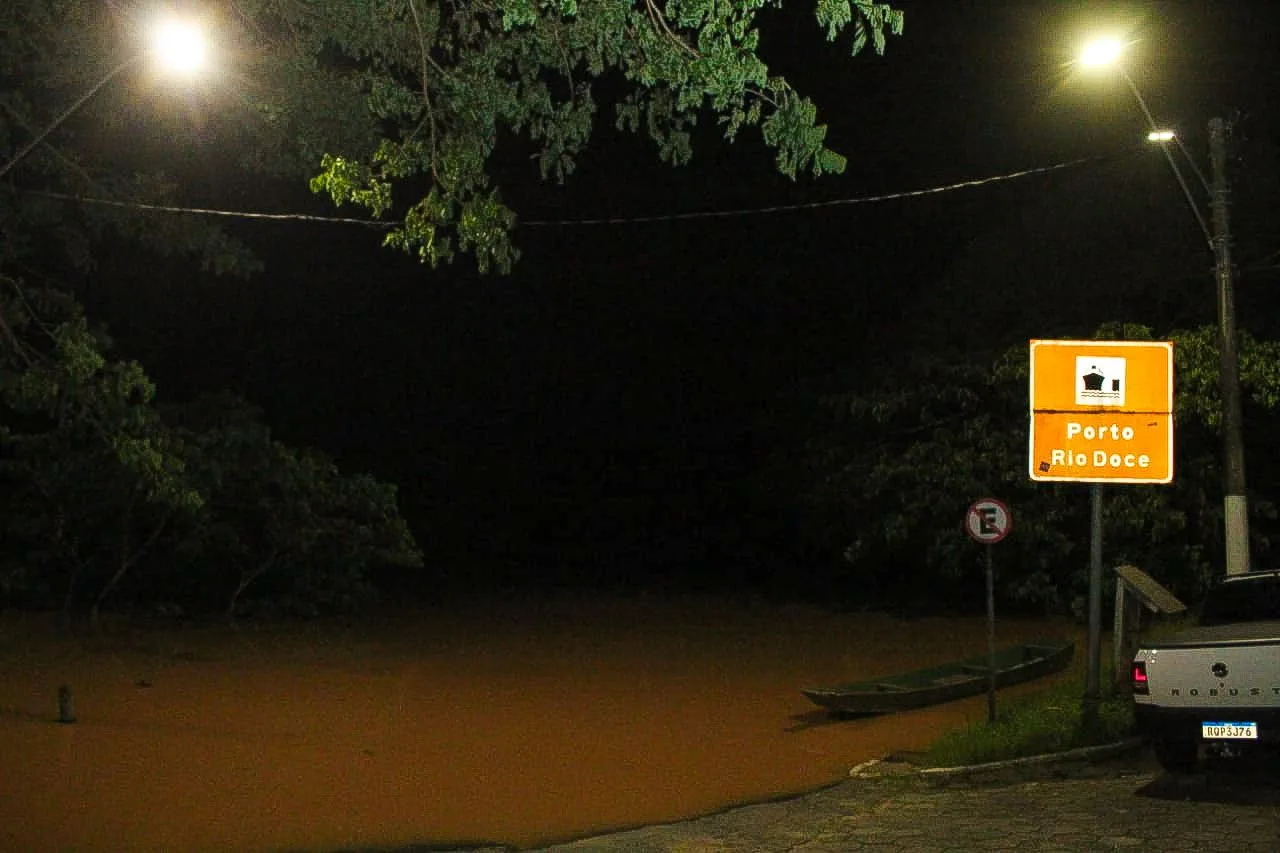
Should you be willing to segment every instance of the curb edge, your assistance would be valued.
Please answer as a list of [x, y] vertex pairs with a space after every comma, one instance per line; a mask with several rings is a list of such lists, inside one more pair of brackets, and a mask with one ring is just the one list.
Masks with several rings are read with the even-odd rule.
[[1094, 761], [1113, 757], [1137, 750], [1145, 743], [1141, 737], [1132, 737], [1124, 740], [1111, 743], [1078, 748], [1061, 752], [1044, 754], [1000, 761], [954, 767], [924, 768], [918, 772], [926, 778], [947, 778], [979, 773], [1039, 766], [1076, 761]]

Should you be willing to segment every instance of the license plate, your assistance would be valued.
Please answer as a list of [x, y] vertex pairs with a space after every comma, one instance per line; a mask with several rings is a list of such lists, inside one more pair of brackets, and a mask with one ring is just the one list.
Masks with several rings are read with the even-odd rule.
[[1258, 739], [1257, 723], [1253, 722], [1225, 722], [1202, 722], [1202, 738], [1207, 740], [1238, 739]]

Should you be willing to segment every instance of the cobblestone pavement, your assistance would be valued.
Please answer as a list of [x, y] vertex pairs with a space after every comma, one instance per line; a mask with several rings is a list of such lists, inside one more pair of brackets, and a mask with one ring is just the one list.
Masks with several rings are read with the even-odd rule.
[[939, 777], [915, 772], [869, 778], [853, 778], [825, 790], [792, 799], [731, 809], [715, 815], [668, 825], [650, 826], [543, 848], [546, 853], [726, 853], [730, 851], [814, 853], [1019, 850], [1024, 851], [1195, 851], [1199, 853], [1273, 853], [1280, 850], [1280, 773], [1272, 768], [1241, 768], [1218, 762], [1205, 773], [1179, 779], [1163, 773], [1145, 750], [1101, 761], [1066, 762]]

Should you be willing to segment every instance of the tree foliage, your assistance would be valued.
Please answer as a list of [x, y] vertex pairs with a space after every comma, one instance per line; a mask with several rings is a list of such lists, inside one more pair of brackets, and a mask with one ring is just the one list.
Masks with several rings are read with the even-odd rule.
[[[542, 177], [565, 181], [593, 135], [601, 104], [613, 102], [617, 127], [648, 134], [664, 161], [679, 165], [692, 157], [691, 129], [709, 112], [732, 141], [744, 127], [757, 126], [785, 175], [841, 171], [845, 160], [825, 146], [826, 127], [817, 123], [815, 105], [770, 70], [761, 56], [757, 14], [778, 0], [666, 0], [488, 0], [464, 3], [435, 0], [244, 0], [244, 23], [263, 45], [262, 77], [278, 82], [256, 94], [262, 115], [296, 138], [301, 149], [316, 156], [320, 170], [310, 185], [340, 204], [357, 203], [377, 216], [393, 215], [400, 221], [386, 241], [433, 264], [450, 259], [456, 250], [473, 253], [480, 270], [508, 269], [517, 255], [508, 233], [517, 220], [498, 190], [494, 164], [498, 147], [531, 148]], [[818, 0], [816, 19], [832, 41], [851, 30], [850, 51], [885, 50], [886, 35], [902, 32], [903, 14], [885, 4], [858, 0]], [[316, 88], [348, 119], [354, 100], [360, 101], [362, 123], [314, 122]]]
[[[796, 497], [809, 519], [804, 535], [829, 550], [840, 549], [847, 567], [846, 581], [869, 599], [885, 602], [960, 600], [981, 593], [982, 552], [961, 531], [966, 506], [983, 495], [1003, 499], [1014, 513], [1014, 533], [996, 547], [1001, 597], [1023, 606], [1062, 608], [1073, 605], [1086, 590], [1089, 548], [1089, 502], [1087, 489], [1075, 483], [1032, 483], [1027, 473], [1028, 411], [1028, 349], [1024, 346], [1009, 350], [992, 365], [934, 361], [866, 392], [827, 396], [801, 459]], [[1109, 565], [1135, 563], [1190, 599], [1198, 596], [1220, 563], [1222, 514], [1216, 329], [1171, 332], [1175, 353], [1177, 437], [1174, 484], [1167, 486], [1118, 486], [1105, 489], [1105, 559]], [[1241, 335], [1241, 377], [1256, 423], [1280, 403], [1280, 343]], [[1252, 494], [1254, 559], [1267, 559], [1276, 511], [1265, 492]], [[1111, 325], [1098, 329], [1098, 339], [1151, 339], [1148, 328]]]
[[186, 479], [180, 444], [161, 426], [152, 405], [155, 388], [137, 363], [106, 360], [102, 353], [106, 341], [92, 333], [78, 305], [64, 296], [46, 292], [28, 294], [9, 279], [4, 281], [5, 343], [0, 355], [0, 472], [4, 482], [4, 528], [11, 545], [8, 566], [2, 571], [10, 588], [20, 583], [47, 595], [59, 590], [66, 603], [76, 598], [81, 582], [92, 576], [98, 586], [91, 603], [94, 619], [101, 605], [176, 517], [196, 511], [203, 500]]
[[394, 487], [364, 475], [344, 475], [324, 454], [294, 449], [272, 439], [256, 412], [238, 400], [217, 398], [161, 414], [154, 403], [155, 388], [138, 363], [109, 358], [109, 339], [90, 328], [77, 302], [57, 292], [24, 288], [13, 279], [0, 279], [0, 539], [0, 602], [32, 606], [88, 607], [91, 621], [116, 594], [136, 603], [177, 604], [196, 612], [218, 610], [233, 615], [246, 600], [260, 610], [308, 613], [350, 609], [372, 598], [371, 576], [384, 567], [420, 570], [422, 557], [400, 513]]
[[[5, 164], [47, 128], [57, 129], [5, 177], [0, 197], [0, 263], [55, 249], [75, 268], [88, 268], [93, 240], [113, 232], [160, 252], [198, 257], [206, 269], [246, 273], [258, 267], [244, 246], [210, 223], [144, 208], [176, 201], [178, 182], [147, 164], [148, 139], [170, 139], [175, 147], [220, 151], [219, 162], [274, 175], [310, 174], [312, 190], [395, 222], [385, 241], [435, 265], [461, 251], [472, 254], [481, 270], [507, 269], [518, 256], [509, 235], [517, 216], [501, 197], [501, 165], [528, 156], [544, 179], [566, 180], [598, 130], [602, 108], [613, 106], [612, 124], [651, 137], [662, 160], [679, 165], [692, 157], [693, 128], [709, 115], [731, 142], [745, 128], [756, 126], [784, 175], [841, 171], [845, 160], [829, 148], [814, 105], [763, 60], [758, 15], [781, 0], [484, 0], [242, 0], [204, 20], [219, 45], [219, 74], [207, 80], [165, 84], [145, 62], [148, 10], [87, 0], [15, 0], [0, 7], [0, 156]], [[815, 20], [830, 40], [846, 38], [852, 53], [885, 50], [887, 36], [903, 32], [903, 12], [871, 0], [815, 0]]]
[[[220, 589], [227, 616], [234, 616], [243, 605], [257, 611], [291, 611], [347, 610], [371, 600], [376, 592], [369, 577], [381, 565], [420, 570], [423, 559], [398, 509], [395, 488], [365, 475], [343, 475], [329, 458], [319, 452], [295, 449], [273, 439], [256, 410], [237, 398], [218, 394], [168, 411], [191, 451], [189, 458], [194, 477], [207, 497], [206, 511], [180, 547], [200, 584]], [[196, 600], [208, 596], [189, 583], [175, 587]]]

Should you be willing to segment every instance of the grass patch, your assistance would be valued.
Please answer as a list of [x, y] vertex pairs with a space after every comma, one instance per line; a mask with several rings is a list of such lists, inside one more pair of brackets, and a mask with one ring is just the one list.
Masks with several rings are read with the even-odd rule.
[[[939, 767], [961, 766], [1013, 759], [1118, 741], [1134, 733], [1133, 701], [1129, 693], [1104, 687], [1096, 721], [1086, 721], [1083, 714], [1084, 674], [1070, 676], [1043, 691], [1005, 700], [1003, 707], [997, 704], [997, 720], [992, 724], [985, 720], [942, 736], [931, 745], [924, 757], [924, 764]], [[1109, 673], [1104, 673], [1103, 685], [1111, 684]]]

